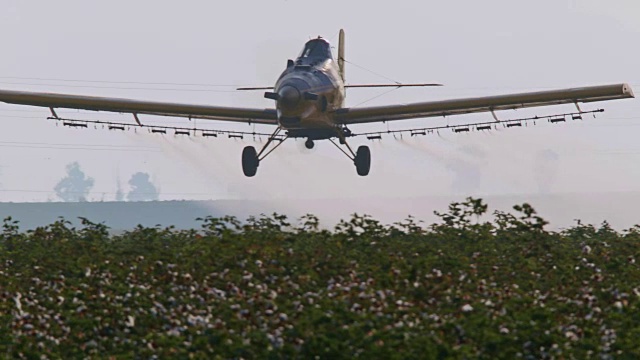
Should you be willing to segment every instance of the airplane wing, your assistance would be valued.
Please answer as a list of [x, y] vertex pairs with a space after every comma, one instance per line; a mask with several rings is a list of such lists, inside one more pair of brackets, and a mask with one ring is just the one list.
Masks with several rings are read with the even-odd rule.
[[631, 88], [628, 84], [609, 85], [547, 91], [483, 97], [437, 101], [373, 107], [351, 108], [345, 108], [336, 110], [337, 121], [343, 124], [356, 124], [407, 119], [456, 115], [503, 110], [510, 110], [530, 107], [566, 104], [571, 104], [629, 98], [635, 97]]
[[62, 108], [125, 113], [180, 117], [186, 117], [196, 119], [204, 119], [277, 125], [277, 115], [275, 109], [263, 109], [224, 107], [201, 105], [193, 105], [161, 102], [139, 101], [126, 99], [44, 93], [0, 90], [0, 102], [51, 108]]

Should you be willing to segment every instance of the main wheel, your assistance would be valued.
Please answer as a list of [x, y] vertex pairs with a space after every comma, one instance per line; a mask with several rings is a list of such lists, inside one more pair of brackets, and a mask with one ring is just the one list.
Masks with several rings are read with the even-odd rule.
[[369, 147], [365, 146], [360, 146], [357, 151], [354, 161], [358, 175], [362, 176], [366, 176], [369, 174], [371, 161], [371, 155]]
[[248, 177], [252, 177], [256, 175], [258, 166], [259, 165], [259, 161], [256, 150], [253, 146], [248, 146], [243, 149], [242, 158], [242, 166], [244, 175]]

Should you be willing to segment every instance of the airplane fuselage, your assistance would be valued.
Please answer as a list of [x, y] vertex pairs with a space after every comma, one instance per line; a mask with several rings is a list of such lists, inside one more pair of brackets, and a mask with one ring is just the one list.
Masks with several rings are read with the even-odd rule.
[[272, 97], [276, 102], [278, 121], [281, 127], [286, 130], [290, 137], [304, 137], [312, 139], [323, 139], [336, 136], [338, 125], [334, 120], [333, 111], [344, 106], [345, 92], [344, 85], [338, 65], [331, 55], [329, 44], [322, 38], [309, 41], [306, 45], [301, 55], [294, 61], [289, 61], [286, 69], [277, 80]]

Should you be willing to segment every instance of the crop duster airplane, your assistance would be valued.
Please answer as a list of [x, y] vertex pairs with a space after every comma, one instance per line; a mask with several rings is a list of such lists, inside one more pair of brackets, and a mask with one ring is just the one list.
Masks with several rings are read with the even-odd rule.
[[[373, 87], [428, 86], [439, 84], [345, 85], [345, 52], [344, 31], [340, 30], [338, 58], [334, 60], [329, 43], [323, 38], [312, 39], [306, 43], [301, 54], [294, 60], [288, 60], [286, 68], [272, 88], [242, 88], [242, 90], [269, 90], [263, 95], [275, 102], [275, 108], [269, 109], [245, 108], [182, 104], [57, 94], [0, 90], [0, 102], [50, 108], [54, 119], [60, 119], [55, 112], [56, 108], [91, 110], [133, 114], [138, 126], [144, 126], [139, 119], [140, 114], [263, 124], [272, 125], [275, 129], [263, 147], [258, 151], [252, 146], [245, 147], [242, 153], [242, 168], [245, 175], [252, 178], [256, 173], [260, 162], [288, 138], [306, 138], [305, 146], [312, 149], [316, 140], [329, 140], [354, 162], [358, 175], [367, 176], [370, 170], [371, 156], [368, 146], [361, 146], [354, 152], [347, 142], [347, 138], [358, 135], [368, 135], [373, 133], [354, 134], [348, 127], [358, 124], [487, 112], [492, 112], [495, 122], [469, 124], [479, 130], [486, 130], [501, 122], [494, 111], [563, 104], [576, 104], [577, 113], [563, 114], [561, 118], [548, 118], [552, 122], [563, 121], [566, 116], [577, 120], [584, 113], [597, 112], [580, 110], [579, 103], [611, 100], [635, 97], [629, 84], [620, 84], [515, 94], [370, 107], [345, 107], [345, 88]], [[470, 131], [467, 126], [453, 131]], [[506, 123], [507, 127], [520, 125], [518, 123]], [[368, 138], [380, 138], [377, 134]]]

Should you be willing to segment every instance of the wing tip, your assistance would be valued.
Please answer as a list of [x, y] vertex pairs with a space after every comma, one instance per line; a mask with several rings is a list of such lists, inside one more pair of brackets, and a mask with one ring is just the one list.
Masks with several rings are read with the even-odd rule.
[[624, 83], [623, 82], [622, 87], [623, 94], [630, 98], [635, 98], [635, 95], [631, 87], [628, 83]]

